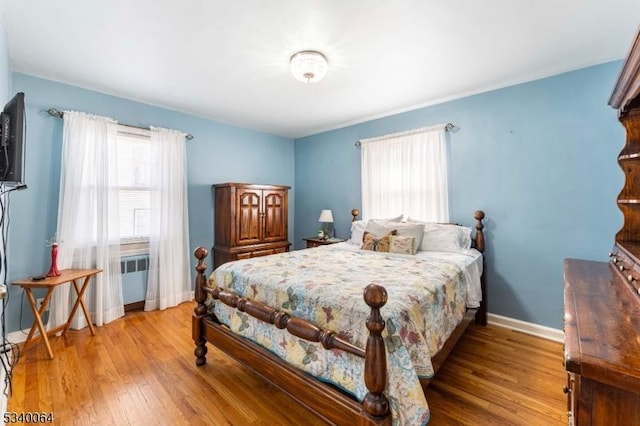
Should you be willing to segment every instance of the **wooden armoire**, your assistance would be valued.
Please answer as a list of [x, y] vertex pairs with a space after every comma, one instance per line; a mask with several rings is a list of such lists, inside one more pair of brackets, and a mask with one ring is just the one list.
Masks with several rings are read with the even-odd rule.
[[214, 267], [233, 260], [269, 255], [288, 251], [290, 246], [288, 239], [288, 194], [289, 186], [236, 183], [213, 184], [214, 202], [214, 230], [215, 242], [213, 247]]
[[[611, 425], [640, 426], [640, 135], [640, 33], [638, 33], [618, 79], [609, 103], [619, 114], [619, 119], [626, 131], [626, 144], [618, 156], [618, 161], [625, 175], [625, 182], [616, 202], [624, 217], [622, 229], [617, 233], [609, 262], [569, 259], [565, 260], [565, 286], [564, 290], [565, 312], [564, 322], [565, 340], [565, 367], [568, 373], [567, 387], [569, 424], [576, 425], [607, 426]], [[602, 141], [614, 144], [619, 141]]]

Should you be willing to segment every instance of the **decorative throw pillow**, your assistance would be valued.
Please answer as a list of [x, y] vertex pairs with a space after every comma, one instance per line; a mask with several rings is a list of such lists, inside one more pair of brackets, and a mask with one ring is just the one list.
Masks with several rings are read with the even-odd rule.
[[412, 255], [415, 255], [417, 250], [416, 242], [416, 238], [412, 236], [392, 235], [390, 238], [390, 252], [393, 253]]
[[363, 243], [360, 249], [382, 252], [389, 252], [390, 244], [390, 237], [396, 234], [396, 230], [392, 230], [383, 236], [379, 237], [367, 231], [364, 232], [363, 239]]

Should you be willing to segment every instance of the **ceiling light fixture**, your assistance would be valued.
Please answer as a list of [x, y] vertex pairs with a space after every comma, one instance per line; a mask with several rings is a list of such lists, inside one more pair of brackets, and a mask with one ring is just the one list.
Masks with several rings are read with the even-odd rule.
[[320, 52], [309, 50], [298, 52], [291, 56], [290, 61], [290, 68], [293, 75], [297, 80], [308, 83], [318, 82], [324, 78], [328, 70], [328, 62], [325, 56]]

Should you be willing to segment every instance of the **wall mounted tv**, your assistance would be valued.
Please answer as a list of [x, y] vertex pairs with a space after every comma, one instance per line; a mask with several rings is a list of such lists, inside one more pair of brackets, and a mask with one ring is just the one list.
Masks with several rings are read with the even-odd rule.
[[13, 183], [18, 185], [24, 183], [24, 148], [25, 124], [25, 106], [24, 93], [19, 92], [5, 105], [2, 113], [0, 113], [0, 182]]

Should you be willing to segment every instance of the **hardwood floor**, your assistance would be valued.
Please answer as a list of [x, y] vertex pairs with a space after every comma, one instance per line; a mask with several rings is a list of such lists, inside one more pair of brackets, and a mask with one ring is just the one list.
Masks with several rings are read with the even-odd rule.
[[566, 372], [563, 367], [562, 344], [495, 326], [482, 327], [472, 324], [429, 386], [427, 392], [427, 400], [431, 409], [432, 419], [430, 425], [451, 425], [455, 424], [472, 425], [567, 425], [567, 399], [562, 389], [566, 384]]
[[[305, 410], [280, 391], [210, 346], [206, 366], [197, 368], [194, 363], [191, 321], [192, 303], [185, 303], [176, 308], [152, 312], [130, 312], [124, 318], [97, 329], [97, 335], [91, 336], [88, 330], [70, 331], [64, 336], [50, 338], [55, 359], [48, 360], [46, 348], [38, 342], [32, 343], [22, 355], [13, 372], [13, 392], [8, 401], [7, 412], [38, 412], [53, 413], [56, 425], [131, 425], [152, 424], [175, 425], [323, 425], [322, 420]], [[430, 425], [566, 425], [566, 398], [562, 391], [566, 377], [562, 365], [562, 345], [495, 326], [481, 327], [472, 325], [429, 386], [427, 397], [431, 411]]]

